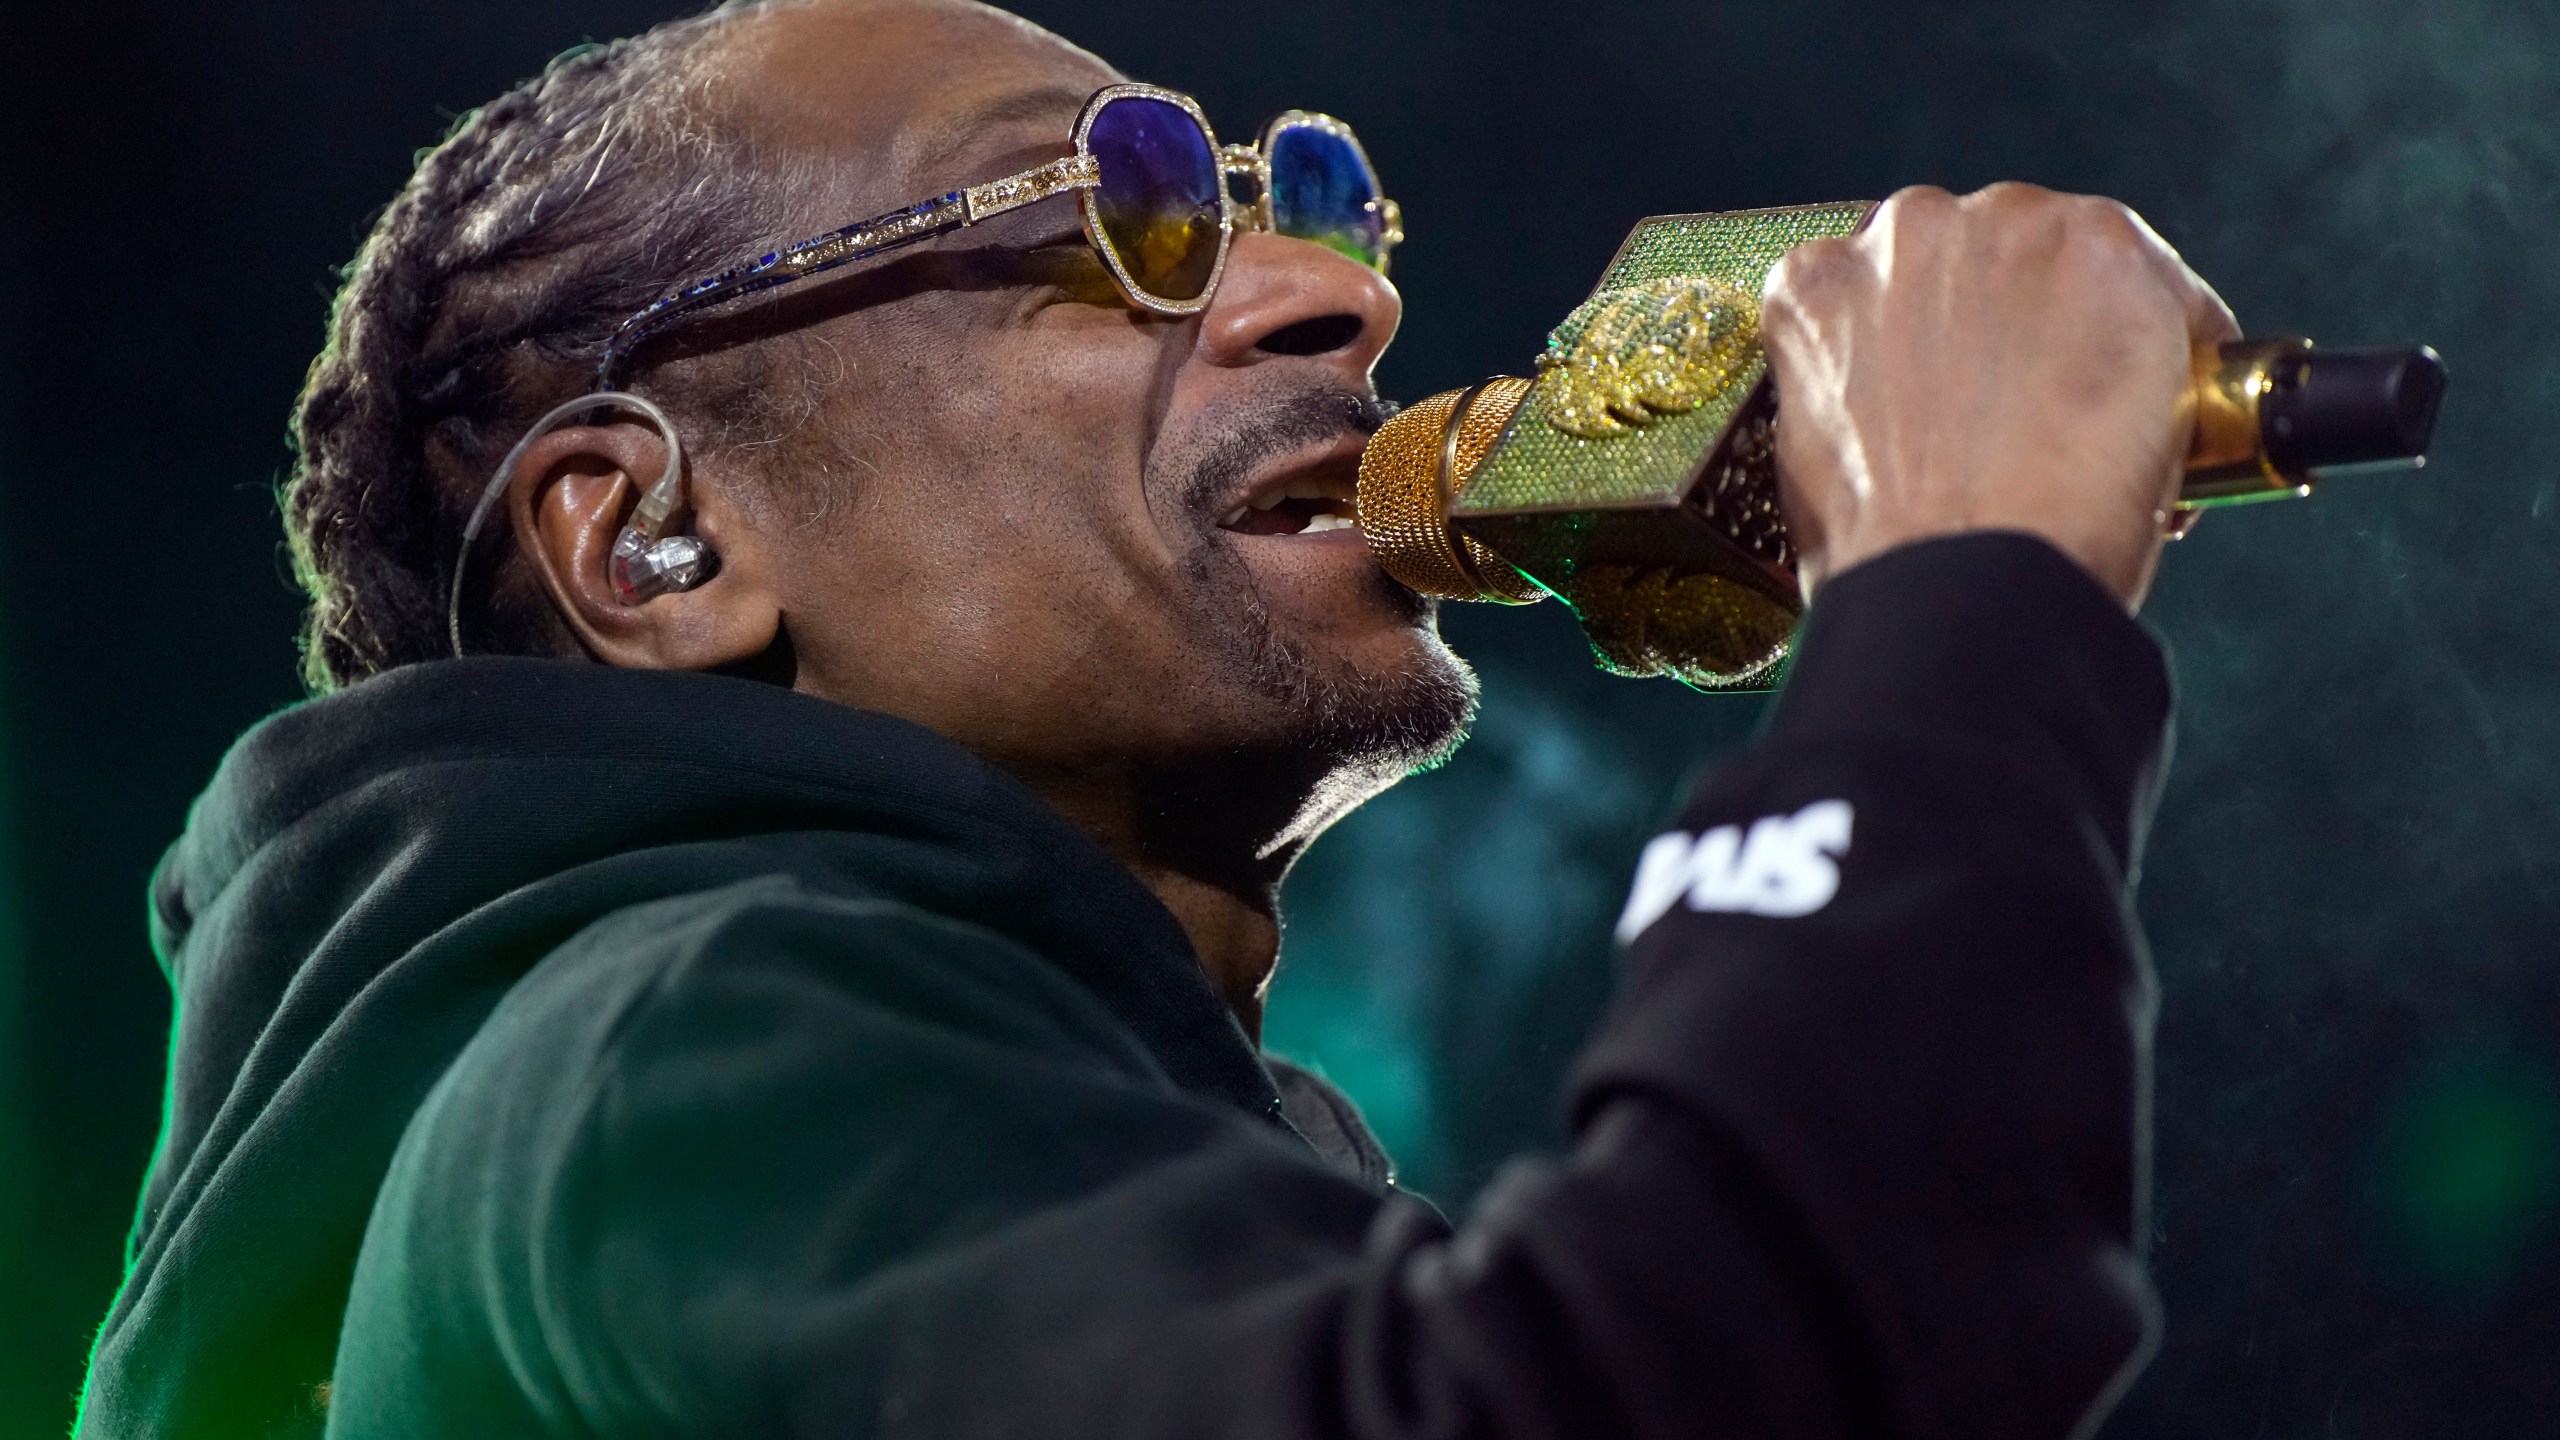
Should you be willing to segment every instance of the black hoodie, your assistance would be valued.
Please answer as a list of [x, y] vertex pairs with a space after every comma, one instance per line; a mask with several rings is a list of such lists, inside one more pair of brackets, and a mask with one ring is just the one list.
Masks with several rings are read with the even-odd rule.
[[1630, 981], [1576, 1077], [1572, 1153], [1514, 1167], [1459, 1230], [1391, 1186], [1354, 1116], [1318, 1084], [1260, 1058], [1211, 991], [1173, 918], [1125, 871], [1016, 782], [920, 727], [738, 680], [498, 658], [409, 667], [266, 721], [229, 756], [154, 883], [154, 938], [179, 995], [164, 1134], [140, 1203], [130, 1272], [94, 1354], [82, 1436], [851, 1436], [2066, 1435], [2104, 1405], [2148, 1344], [2152, 1307], [2137, 1261], [2150, 990], [2124, 897], [2168, 707], [2157, 650], [2070, 561], [2019, 536], [1911, 546], [1828, 587], [1767, 738], [1703, 784], [1680, 830], [1654, 842], [1630, 909]]

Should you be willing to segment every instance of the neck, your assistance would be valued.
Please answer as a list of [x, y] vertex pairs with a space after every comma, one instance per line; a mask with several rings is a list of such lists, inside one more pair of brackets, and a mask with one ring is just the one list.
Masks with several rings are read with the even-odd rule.
[[1277, 891], [1288, 869], [1323, 823], [1310, 823], [1309, 785], [1275, 785], [1279, 765], [1210, 766], [1224, 775], [1193, 773], [1176, 780], [1078, 774], [1025, 775], [1032, 787], [1131, 871], [1171, 912], [1193, 945], [1202, 969], [1250, 1039], [1259, 1045], [1267, 990], [1276, 967], [1280, 936]]
[[1139, 880], [1166, 906], [1189, 937], [1203, 970], [1249, 1039], [1259, 1047], [1267, 993], [1277, 962], [1280, 928], [1276, 907], [1276, 886], [1247, 893], [1181, 871], [1120, 855]]

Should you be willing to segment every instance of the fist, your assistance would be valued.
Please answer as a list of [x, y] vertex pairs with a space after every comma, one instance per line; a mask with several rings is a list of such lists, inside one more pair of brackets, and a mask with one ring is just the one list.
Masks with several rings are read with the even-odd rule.
[[1897, 192], [1856, 235], [1801, 245], [1772, 269], [1763, 298], [1762, 335], [1781, 400], [1776, 449], [1782, 494], [1807, 597], [1827, 578], [1903, 543], [1967, 531], [2008, 529], [2040, 536], [2073, 558], [2131, 607], [2138, 606], [2156, 566], [2188, 445], [2191, 348], [2239, 335], [2224, 304], [2137, 215], [2115, 202], [2005, 183], [1960, 198], [1930, 187]]

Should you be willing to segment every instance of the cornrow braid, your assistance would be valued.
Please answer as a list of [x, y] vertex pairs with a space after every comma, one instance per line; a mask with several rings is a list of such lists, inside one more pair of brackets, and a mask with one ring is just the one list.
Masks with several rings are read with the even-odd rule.
[[[305, 683], [319, 694], [395, 666], [447, 654], [446, 593], [470, 506], [498, 458], [536, 415], [582, 390], [612, 328], [650, 300], [772, 242], [786, 205], [785, 187], [717, 123], [705, 94], [704, 42], [756, 3], [737, 0], [631, 39], [571, 51], [507, 94], [462, 118], [420, 161], [347, 268], [291, 427], [295, 460], [281, 495], [294, 574], [311, 599], [302, 640]], [[542, 600], [512, 546], [484, 537], [463, 602], [464, 632], [475, 652], [575, 654], [576, 642]], [[678, 416], [725, 413], [734, 429], [742, 394], [709, 395], [689, 383], [689, 404], [665, 401]]]

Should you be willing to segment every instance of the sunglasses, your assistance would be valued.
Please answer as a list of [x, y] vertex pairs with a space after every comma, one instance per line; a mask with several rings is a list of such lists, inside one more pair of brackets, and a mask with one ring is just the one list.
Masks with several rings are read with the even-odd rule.
[[612, 390], [616, 371], [642, 343], [695, 312], [901, 248], [1063, 194], [1078, 196], [1085, 235], [1129, 304], [1156, 313], [1187, 316], [1208, 306], [1224, 270], [1233, 235], [1242, 227], [1313, 241], [1384, 273], [1391, 249], [1404, 238], [1399, 207], [1381, 193], [1374, 169], [1351, 128], [1326, 115], [1290, 110], [1271, 121], [1254, 146], [1220, 146], [1200, 105], [1187, 94], [1133, 82], [1103, 87], [1086, 101], [1071, 132], [1075, 154], [1008, 177], [951, 192], [796, 244], [668, 295], [627, 319], [612, 336], [597, 371], [597, 390]]

